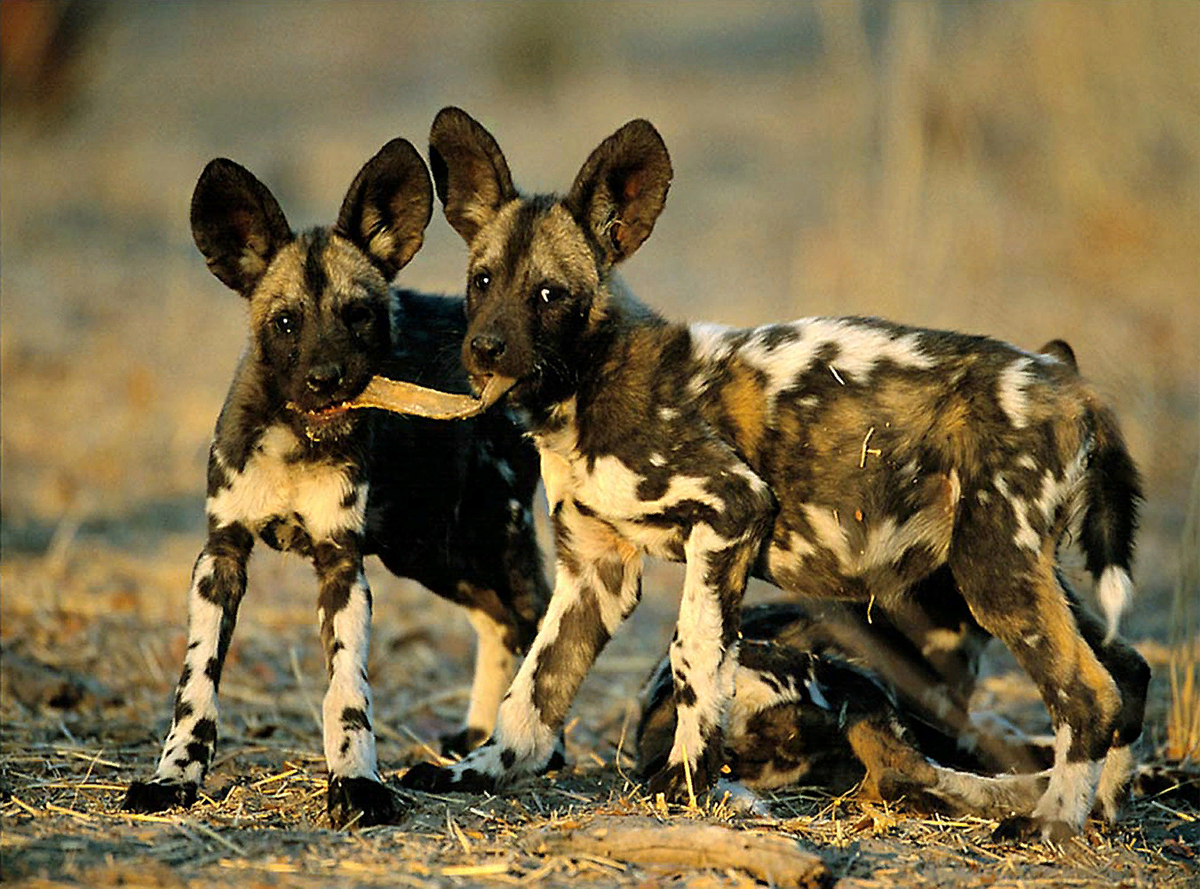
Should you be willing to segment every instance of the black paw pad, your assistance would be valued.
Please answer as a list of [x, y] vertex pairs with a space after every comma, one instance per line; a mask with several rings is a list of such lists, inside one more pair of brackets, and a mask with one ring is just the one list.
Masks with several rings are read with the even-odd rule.
[[1040, 822], [1029, 816], [1013, 816], [1003, 819], [993, 831], [991, 838], [994, 842], [1017, 842], [1028, 841], [1037, 837], [1040, 833]]
[[1067, 822], [1060, 820], [1046, 822], [1031, 816], [1012, 816], [1001, 821], [992, 834], [992, 840], [997, 842], [1032, 841], [1043, 839], [1048, 842], [1059, 843], [1078, 835], [1078, 831]]
[[198, 789], [196, 784], [189, 782], [134, 781], [130, 786], [121, 805], [121, 810], [138, 813], [154, 813], [163, 811], [176, 806], [186, 808], [191, 806], [196, 801]]
[[399, 813], [394, 794], [385, 785], [371, 778], [357, 777], [332, 777], [328, 784], [327, 805], [330, 822], [335, 829], [341, 829], [348, 825], [359, 827], [396, 823]]

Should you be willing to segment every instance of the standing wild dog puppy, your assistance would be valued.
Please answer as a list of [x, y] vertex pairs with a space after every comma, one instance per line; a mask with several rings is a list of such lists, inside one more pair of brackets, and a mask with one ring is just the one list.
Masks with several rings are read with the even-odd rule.
[[[763, 604], [743, 609], [733, 695], [724, 735], [728, 777], [749, 787], [766, 789], [797, 784], [823, 787], [839, 794], [859, 785], [866, 796], [906, 801], [919, 807], [982, 815], [1006, 815], [1012, 802], [1044, 786], [1054, 751], [1042, 741], [1030, 739], [993, 715], [968, 710], [988, 635], [976, 622], [945, 564], [885, 608], [862, 602], [812, 601]], [[674, 684], [669, 653], [654, 667], [639, 696], [641, 711], [635, 734], [638, 774], [650, 778], [666, 764], [676, 726]], [[1073, 351], [1063, 340], [1050, 341], [1039, 350], [1077, 370]], [[994, 779], [987, 773], [1023, 776]]]
[[474, 679], [464, 730], [444, 745], [464, 752], [490, 735], [498, 703], [519, 652], [531, 642], [549, 596], [533, 528], [531, 507], [538, 476], [536, 452], [502, 410], [455, 424], [345, 408], [375, 374], [450, 390], [467, 390], [458, 354], [465, 327], [462, 301], [392, 289], [388, 283], [419, 249], [430, 215], [433, 195], [426, 166], [411, 144], [399, 138], [385, 145], [354, 178], [335, 224], [294, 234], [270, 191], [243, 167], [225, 159], [211, 161], [197, 183], [190, 212], [194, 238], [213, 274], [249, 301], [251, 334], [220, 415], [209, 457], [207, 495], [208, 539], [194, 567], [189, 602], [189, 639], [169, 734], [154, 778], [132, 784], [123, 802], [126, 810], [153, 811], [192, 803], [214, 752], [218, 683], [246, 583], [246, 565], [255, 541], [311, 559], [319, 581], [318, 615], [329, 680], [323, 708], [324, 746], [329, 773], [328, 812], [333, 825], [385, 823], [394, 816], [392, 793], [379, 781], [367, 673], [371, 595], [363, 569], [363, 556], [375, 553], [394, 574], [415, 579], [434, 592], [465, 607], [479, 637]]
[[[945, 564], [979, 625], [1005, 643], [1039, 687], [1056, 731], [1055, 764], [1045, 792], [1017, 808], [1046, 838], [1079, 831], [1097, 795], [1110, 819], [1131, 767], [1130, 743], [1140, 734], [1147, 668], [1114, 631], [1132, 588], [1129, 571], [1139, 482], [1112, 415], [1066, 364], [989, 339], [859, 318], [816, 318], [746, 330], [668, 322], [621, 290], [612, 271], [648, 237], [663, 206], [673, 170], [660, 135], [643, 119], [626, 124], [591, 153], [566, 196], [520, 196], [496, 141], [459, 109], [445, 109], [432, 124], [430, 164], [447, 219], [469, 245], [466, 335], [462, 355], [473, 384], [491, 395], [506, 390], [537, 444], [557, 537], [557, 582], [546, 618], [503, 703], [491, 741], [448, 770], [422, 764], [403, 783], [422, 788], [492, 788], [508, 775], [544, 769], [573, 696], [599, 650], [638, 601], [643, 554], [687, 562], [680, 614], [670, 651], [678, 722], [666, 764], [648, 786], [675, 796], [710, 783], [721, 763], [723, 722], [734, 676], [741, 598], [750, 572], [794, 593], [888, 604]], [[1055, 547], [1074, 519], [1108, 621], [1106, 626], [1073, 608], [1055, 572]]]

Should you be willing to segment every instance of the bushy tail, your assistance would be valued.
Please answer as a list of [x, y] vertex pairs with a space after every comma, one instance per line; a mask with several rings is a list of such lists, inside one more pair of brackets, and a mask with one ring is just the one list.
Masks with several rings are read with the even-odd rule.
[[1085, 475], [1081, 544], [1086, 560], [1086, 568], [1097, 582], [1096, 595], [1107, 622], [1106, 643], [1116, 635], [1121, 617], [1130, 603], [1133, 593], [1131, 567], [1139, 506], [1142, 500], [1141, 479], [1125, 444], [1112, 411], [1095, 404], [1089, 412], [1092, 429], [1092, 446]]

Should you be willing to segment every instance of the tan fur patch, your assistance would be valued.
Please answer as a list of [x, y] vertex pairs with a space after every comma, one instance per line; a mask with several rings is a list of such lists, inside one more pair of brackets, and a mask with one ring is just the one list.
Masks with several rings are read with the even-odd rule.
[[863, 780], [862, 789], [863, 795], [881, 800], [880, 781], [891, 771], [897, 772], [910, 781], [927, 786], [936, 783], [936, 773], [926, 760], [912, 747], [906, 744], [890, 732], [866, 721], [861, 721], [847, 728], [846, 736], [854, 753], [866, 767], [866, 774]]
[[[251, 302], [251, 321], [255, 328], [265, 323], [272, 313], [285, 305], [296, 305], [313, 296], [305, 292], [304, 273], [304, 239], [299, 239], [280, 249], [267, 272], [257, 286]], [[322, 266], [328, 282], [328, 292], [336, 297], [346, 297], [369, 285], [387, 287], [378, 271], [364, 256], [359, 249], [340, 237], [332, 237], [326, 245], [322, 255]]]
[[508, 241], [514, 225], [514, 221], [522, 203], [517, 199], [504, 205], [489, 219], [481, 221], [482, 226], [478, 234], [470, 244], [470, 268], [481, 264], [488, 266], [499, 266], [502, 259], [504, 247]]
[[[904, 419], [903, 423], [896, 424], [898, 429], [911, 429], [925, 441], [936, 443], [950, 465], [965, 466], [975, 465], [978, 459], [978, 436], [972, 431], [975, 424], [969, 404], [960, 396], [947, 393], [949, 387], [932, 391], [927, 384], [905, 380], [888, 380], [876, 389], [875, 396], [886, 417]], [[931, 402], [931, 393], [941, 397], [935, 416]], [[931, 426], [911, 422], [915, 418], [928, 418]], [[917, 442], [904, 442], [909, 445]]]
[[599, 289], [599, 276], [593, 255], [578, 225], [561, 205], [555, 204], [538, 220], [528, 255], [530, 266], [541, 277], [551, 281], [563, 283], [583, 281], [586, 287], [593, 292]]
[[756, 464], [760, 446], [768, 421], [765, 393], [755, 373], [741, 362], [733, 361], [730, 366], [731, 380], [720, 390], [720, 397], [723, 408], [736, 428], [736, 446], [751, 464]]

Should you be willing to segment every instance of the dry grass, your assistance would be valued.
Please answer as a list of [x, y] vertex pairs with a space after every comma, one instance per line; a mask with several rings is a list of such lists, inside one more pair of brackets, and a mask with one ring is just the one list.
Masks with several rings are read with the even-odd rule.
[[1192, 486], [1190, 505], [1180, 542], [1180, 569], [1172, 606], [1172, 647], [1169, 665], [1170, 703], [1167, 717], [1165, 755], [1172, 760], [1200, 762], [1200, 616], [1198, 612], [1197, 593], [1200, 589], [1200, 467], [1198, 467]]
[[[6, 606], [0, 754], [0, 860], [6, 880], [25, 885], [257, 885], [454, 886], [467, 884], [634, 885], [670, 877], [688, 886], [749, 886], [746, 874], [634, 863], [615, 855], [537, 853], [538, 838], [611, 823], [716, 824], [788, 837], [821, 857], [844, 886], [1075, 885], [1184, 886], [1194, 881], [1200, 772], [1191, 771], [1192, 790], [1182, 794], [1168, 784], [1138, 797], [1115, 830], [1091, 824], [1083, 837], [1060, 848], [994, 845], [989, 820], [921, 817], [899, 807], [793, 789], [766, 796], [770, 817], [740, 816], [723, 804], [675, 807], [647, 797], [629, 776], [627, 704], [652, 659], [637, 639], [669, 621], [670, 604], [636, 617], [650, 622], [617, 637], [586, 685], [567, 735], [572, 768], [553, 778], [532, 780], [499, 797], [403, 794], [405, 816], [400, 825], [341, 834], [325, 828], [325, 771], [311, 708], [320, 667], [315, 634], [280, 634], [274, 625], [305, 626], [306, 571], [257, 565], [256, 587], [271, 579], [295, 595], [295, 605], [275, 611], [247, 606], [223, 684], [223, 732], [216, 761], [199, 802], [187, 812], [145, 817], [117, 811], [127, 781], [153, 769], [182, 640], [181, 627], [140, 618], [135, 610], [110, 597], [100, 612], [83, 613], [98, 575], [117, 577], [124, 563], [98, 551], [71, 551], [54, 568], [64, 608], [43, 608], [35, 594], [49, 581], [45, 559], [9, 559], [0, 575]], [[378, 594], [374, 668], [380, 753], [389, 781], [409, 762], [428, 755], [427, 741], [454, 723], [465, 699], [470, 628], [418, 588], [372, 577]], [[1023, 675], [1000, 672], [984, 683], [989, 704], [1018, 714], [1029, 691]], [[652, 570], [647, 584], [658, 589], [671, 579]]]
[[[1200, 848], [1194, 787], [1148, 790], [1113, 831], [1094, 826], [1063, 850], [990, 844], [988, 822], [921, 819], [897, 809], [794, 792], [771, 797], [772, 820], [737, 819], [723, 810], [660, 810], [626, 780], [622, 746], [630, 697], [669, 637], [680, 581], [676, 568], [651, 566], [644, 603], [583, 688], [567, 743], [576, 770], [495, 799], [410, 797], [404, 824], [343, 835], [325, 830], [317, 716], [322, 671], [313, 620], [311, 571], [275, 557], [258, 555], [222, 689], [222, 740], [206, 797], [187, 813], [141, 819], [115, 811], [125, 784], [154, 767], [184, 646], [184, 589], [201, 537], [205, 446], [244, 336], [241, 304], [207, 274], [186, 230], [189, 193], [204, 162], [220, 154], [246, 164], [270, 184], [297, 227], [330, 219], [355, 169], [387, 139], [403, 134], [419, 145], [440, 106], [459, 103], [497, 134], [524, 188], [565, 187], [597, 141], [634, 115], [653, 119], [670, 147], [677, 177], [656, 234], [625, 271], [635, 291], [670, 315], [746, 325], [816, 313], [863, 313], [999, 336], [1029, 347], [1065, 335], [1087, 374], [1113, 402], [1148, 485], [1137, 568], [1140, 597], [1124, 628], [1154, 666], [1144, 747], [1152, 762], [1196, 750], [1196, 522], [1200, 356], [1200, 83], [1200, 4], [1186, 3], [871, 4], [574, 4], [141, 4], [104, 6], [56, 103], [21, 107], [5, 92], [0, 173], [0, 470], [0, 872], [19, 885], [373, 886], [747, 884], [741, 873], [663, 870], [594, 857], [536, 856], [520, 844], [530, 833], [612, 816], [710, 821], [790, 835], [825, 857], [843, 886], [1195, 886]], [[372, 574], [377, 603], [372, 664], [381, 757], [390, 778], [459, 717], [469, 676], [470, 630], [460, 614], [421, 591]], [[462, 244], [438, 215], [403, 283], [446, 292], [462, 286]], [[979, 700], [1038, 730], [1045, 719], [1029, 683], [996, 652]]]

